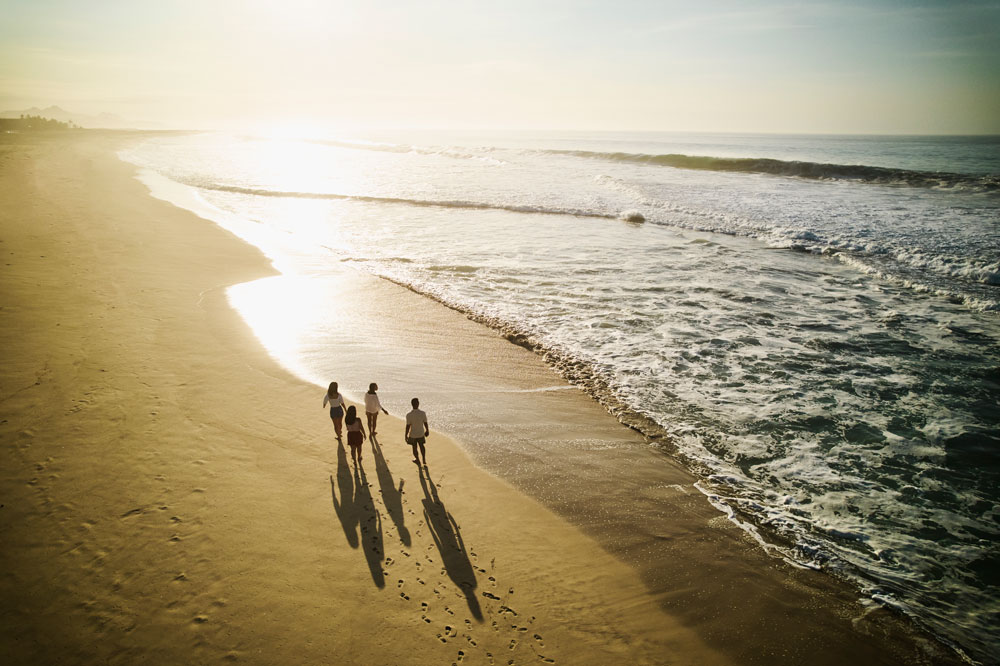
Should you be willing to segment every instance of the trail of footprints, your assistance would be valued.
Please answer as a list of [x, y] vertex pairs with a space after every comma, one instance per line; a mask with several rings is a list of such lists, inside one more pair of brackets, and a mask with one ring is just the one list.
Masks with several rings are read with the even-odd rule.
[[[553, 664], [556, 660], [538, 652], [546, 646], [541, 635], [531, 630], [535, 616], [524, 619], [512, 605], [515, 589], [508, 586], [505, 593], [493, 572], [495, 560], [490, 562], [490, 572], [478, 565], [478, 556], [473, 549], [467, 553], [479, 587], [474, 592], [484, 618], [478, 622], [462, 615], [471, 615], [465, 594], [449, 579], [445, 562], [439, 561], [440, 555], [426, 524], [409, 505], [406, 491], [402, 493], [401, 504], [410, 520], [416, 522], [411, 530], [415, 541], [409, 546], [400, 545], [396, 559], [389, 555], [390, 544], [399, 544], [399, 539], [379, 488], [369, 481], [375, 506], [371, 507], [385, 518], [381, 521], [383, 532], [382, 571], [388, 585], [394, 580], [399, 602], [414, 605], [414, 612], [426, 627], [432, 640], [457, 646], [453, 666], [466, 662], [496, 664], [511, 666], [530, 663]], [[393, 575], [394, 568], [412, 570], [412, 576], [401, 573]]]
[[[540, 652], [545, 646], [543, 635], [531, 629], [536, 617], [524, 615], [514, 607], [515, 588], [500, 585], [494, 571], [495, 561], [490, 561], [490, 571], [478, 565], [479, 557], [473, 549], [468, 553], [479, 587], [474, 591], [484, 618], [478, 622], [473, 619], [465, 596], [447, 576], [447, 569], [435, 560], [439, 555], [436, 546], [425, 533], [427, 528], [424, 520], [419, 520], [413, 533], [419, 541], [426, 542], [423, 555], [400, 548], [402, 558], [398, 561], [387, 555], [383, 563], [387, 580], [395, 579], [400, 603], [414, 604], [414, 612], [436, 642], [457, 646], [453, 666], [463, 663], [484, 663], [511, 666], [530, 663], [554, 664], [556, 660]], [[401, 573], [392, 577], [390, 571], [397, 567], [412, 569], [414, 573], [411, 578]], [[417, 551], [420, 547], [415, 539], [410, 550]], [[387, 528], [386, 541], [392, 536]], [[407, 509], [408, 515], [414, 515], [413, 510]], [[408, 504], [405, 494], [402, 503]]]

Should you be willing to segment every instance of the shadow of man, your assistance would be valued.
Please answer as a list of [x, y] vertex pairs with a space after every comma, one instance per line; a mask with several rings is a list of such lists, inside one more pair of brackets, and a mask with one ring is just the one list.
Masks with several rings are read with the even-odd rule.
[[359, 464], [354, 471], [354, 485], [355, 489], [354, 504], [357, 509], [358, 521], [360, 528], [360, 540], [373, 581], [378, 588], [383, 588], [385, 584], [384, 572], [382, 568], [383, 551], [383, 538], [380, 514], [374, 504], [363, 466]]
[[411, 535], [405, 525], [404, 511], [402, 504], [402, 496], [404, 480], [400, 479], [398, 488], [396, 488], [395, 483], [376, 437], [372, 437], [371, 442], [378, 480], [383, 501], [390, 518], [397, 529], [401, 541], [404, 546], [411, 546]]
[[482, 621], [483, 617], [478, 600], [475, 595], [477, 584], [474, 570], [463, 541], [457, 523], [445, 507], [439, 497], [435, 486], [426, 467], [420, 467], [420, 481], [424, 496], [422, 501], [425, 520], [437, 547], [448, 576], [463, 592], [470, 611], [477, 621]]
[[[337, 451], [338, 461], [337, 480], [335, 485], [332, 474], [330, 478], [333, 503], [335, 511], [342, 525], [346, 539], [352, 548], [358, 548], [359, 544], [357, 529], [359, 519], [357, 509], [354, 502], [354, 483], [343, 444], [339, 444]], [[340, 490], [340, 498], [338, 502], [337, 486]]]

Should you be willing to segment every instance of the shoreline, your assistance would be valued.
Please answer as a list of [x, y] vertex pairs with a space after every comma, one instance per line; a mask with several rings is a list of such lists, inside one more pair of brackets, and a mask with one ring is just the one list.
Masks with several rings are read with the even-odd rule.
[[[10, 234], [10, 239], [24, 248], [56, 249], [58, 258], [97, 274], [92, 286], [87, 279], [40, 286], [31, 282], [52, 269], [38, 260], [18, 267], [16, 287], [4, 287], [23, 301], [25, 310], [4, 308], [4, 336], [17, 353], [18, 367], [3, 372], [5, 403], [4, 440], [9, 472], [2, 481], [5, 495], [31, 505], [28, 493], [44, 491], [25, 517], [64, 530], [58, 549], [40, 545], [25, 526], [3, 514], [9, 531], [14, 531], [4, 556], [10, 588], [14, 583], [26, 584], [25, 589], [58, 590], [63, 601], [50, 607], [49, 618], [62, 618], [65, 612], [79, 620], [76, 636], [103, 639], [109, 651], [130, 643], [130, 657], [169, 649], [175, 659], [223, 655], [220, 641], [206, 639], [221, 617], [228, 632], [240, 635], [243, 647], [231, 647], [224, 654], [253, 660], [253, 646], [267, 646], [267, 639], [277, 640], [287, 655], [308, 644], [320, 660], [322, 641], [328, 648], [357, 645], [356, 660], [413, 663], [411, 653], [389, 644], [403, 636], [418, 641], [428, 664], [459, 658], [486, 664], [485, 651], [497, 658], [509, 655], [501, 647], [526, 660], [558, 659], [559, 663], [797, 663], [806, 656], [819, 663], [839, 663], [846, 659], [869, 659], [869, 663], [903, 663], [915, 655], [930, 663], [955, 663], [931, 644], [922, 644], [880, 611], [859, 613], [856, 602], [810, 575], [787, 572], [728, 529], [706, 529], [704, 524], [723, 517], [702, 498], [677, 497], [674, 508], [681, 507], [688, 518], [666, 538], [675, 565], [683, 563], [684, 589], [678, 592], [677, 579], [653, 581], [651, 572], [636, 566], [648, 543], [615, 544], [607, 534], [592, 541], [603, 516], [574, 522], [575, 528], [555, 516], [580, 515], [570, 488], [559, 488], [558, 480], [549, 491], [563, 498], [541, 494], [546, 509], [521, 492], [537, 469], [508, 481], [499, 480], [472, 465], [460, 445], [438, 444], [440, 429], [431, 428], [435, 438], [430, 470], [433, 483], [407, 464], [408, 452], [384, 443], [382, 464], [376, 464], [380, 493], [362, 495], [359, 508], [375, 507], [359, 520], [359, 548], [365, 540], [368, 518], [382, 525], [383, 551], [366, 551], [363, 559], [353, 548], [343, 548], [347, 532], [343, 519], [338, 526], [329, 513], [331, 496], [334, 507], [344, 506], [343, 488], [357, 478], [328, 453], [331, 439], [326, 416], [317, 410], [322, 392], [294, 377], [270, 359], [227, 302], [223, 292], [227, 285], [248, 282], [274, 272], [257, 252], [196, 216], [155, 200], [135, 181], [124, 187], [125, 175], [135, 176], [132, 166], [117, 162], [107, 144], [116, 141], [90, 135], [76, 141], [68, 166], [36, 144], [34, 183], [23, 179], [16, 184], [27, 191], [8, 190], [19, 214], [52, 225], [56, 231], [41, 242], [29, 234]], [[135, 451], [124, 452], [112, 467], [127, 484], [136, 484], [140, 473], [168, 478], [159, 468], [189, 475], [194, 468], [202, 484], [187, 490], [188, 509], [199, 505], [189, 499], [221, 490], [215, 510], [196, 511], [198, 527], [214, 527], [186, 534], [176, 527], [191, 522], [179, 512], [174, 516], [171, 498], [184, 493], [176, 484], [166, 483], [153, 500], [131, 508], [106, 496], [103, 507], [126, 508], [118, 513], [118, 524], [107, 525], [111, 513], [84, 516], [82, 487], [59, 498], [57, 490], [66, 476], [83, 479], [85, 467], [65, 456], [59, 439], [68, 433], [98, 438], [107, 423], [135, 422], [142, 424], [134, 433], [150, 432], [156, 445], [140, 451], [138, 468], [129, 459]], [[114, 382], [101, 384], [97, 395], [110, 395], [133, 406], [119, 421], [114, 419], [120, 404], [102, 404], [100, 398], [79, 406], [76, 415], [94, 411], [92, 422], [81, 423], [55, 407], [45, 407], [33, 387], [55, 382], [70, 402], [84, 366], [97, 360], [88, 351], [65, 362], [68, 342], [34, 326], [24, 331], [11, 329], [16, 321], [18, 326], [30, 322], [19, 312], [43, 316], [50, 310], [38, 292], [49, 295], [48, 305], [55, 304], [70, 317], [49, 324], [76, 323], [76, 333], [104, 348], [102, 360], [118, 360], [116, 378], [149, 400], [153, 390], [141, 380], [145, 371], [156, 374], [158, 366], [136, 360], [130, 350], [139, 347], [182, 365], [184, 372], [173, 372], [164, 383], [184, 399], [167, 404], [170, 418], [161, 417], [160, 410], [141, 412], [149, 404], [133, 404]], [[417, 519], [404, 512], [403, 479], [411, 488], [422, 488], [426, 527], [444, 535], [451, 524], [468, 548], [455, 546], [456, 553], [466, 552], [465, 558], [439, 550], [444, 566], [433, 588], [439, 592], [422, 602], [435, 612], [422, 611], [424, 615], [439, 615], [431, 622], [406, 613], [394, 604], [416, 608], [418, 593], [433, 581], [417, 581], [422, 573], [415, 567], [397, 588], [393, 573], [409, 565], [417, 548], [405, 548], [403, 526], [417, 543]], [[265, 593], [245, 589], [209, 600], [203, 593], [177, 599], [174, 607], [139, 592], [131, 579], [101, 573], [110, 560], [121, 560], [115, 571], [125, 570], [157, 589], [172, 590], [197, 579], [196, 570], [217, 590], [239, 582], [240, 575], [265, 583]], [[87, 555], [83, 566], [73, 568], [79, 579], [95, 577], [119, 586], [110, 597], [100, 593], [100, 584], [79, 589], [70, 575], [49, 583], [17, 575], [32, 569], [24, 560], [28, 550], [48, 563], [68, 546]], [[90, 201], [90, 215], [77, 215], [77, 245], [61, 242], [59, 212], [76, 213], [90, 185], [117, 192], [109, 206], [118, 211], [101, 243], [85, 244], [102, 202]], [[191, 544], [191, 569], [158, 566], [149, 536], [126, 527], [131, 520], [163, 538], [163, 542], [183, 545], [200, 537], [208, 537]], [[475, 616], [469, 597], [455, 580], [473, 580], [480, 593], [492, 578], [501, 592], [474, 597], [486, 623], [471, 618], [467, 633], [460, 619], [451, 622], [449, 607], [437, 601], [440, 594], [451, 593], [453, 605], [464, 603]], [[352, 595], [360, 602], [333, 615], [352, 630], [339, 627], [332, 644], [318, 636], [331, 629], [321, 614], [317, 586], [337, 596]], [[186, 631], [190, 642], [168, 647], [156, 632], [144, 632], [143, 640], [132, 640], [140, 622], [130, 629], [117, 608], [134, 604], [134, 615], [158, 625], [168, 635]], [[38, 638], [47, 636], [50, 628], [39, 626], [20, 609], [5, 608], [4, 646], [16, 645], [13, 632], [27, 625]], [[259, 618], [276, 596], [281, 606], [304, 626], [278, 627]], [[389, 306], [408, 301], [390, 289], [364, 281], [364, 290], [378, 289], [382, 307], [374, 307], [369, 316], [384, 321]], [[652, 453], [639, 436], [615, 435], [631, 441], [628, 453], [639, 470]], [[318, 581], [279, 564], [317, 565], [318, 552], [337, 563], [318, 567], [323, 573]], [[254, 567], [217, 561], [227, 546], [242, 545]], [[308, 488], [294, 488], [296, 479], [315, 476], [315, 464], [328, 466], [330, 487], [310, 482]], [[479, 326], [450, 310], [432, 315], [452, 332], [464, 325]], [[115, 322], [119, 337], [111, 340], [82, 324], [95, 319]], [[138, 256], [164, 257], [160, 247], [170, 246], [168, 257], [179, 265], [147, 269]], [[769, 599], [756, 617], [740, 598], [748, 589]], [[124, 536], [143, 536], [133, 559], [115, 553]], [[176, 303], [176, 293], [198, 294], [197, 322], [183, 321], [191, 302]], [[227, 476], [231, 466], [249, 475], [260, 487], [256, 494]], [[198, 456], [200, 447], [182, 444], [170, 428], [181, 427], [195, 442], [210, 442], [207, 455]], [[30, 434], [22, 421], [27, 414], [48, 409], [48, 418]], [[153, 230], [124, 228], [126, 220], [170, 220]], [[51, 370], [31, 385], [30, 376], [39, 359], [48, 359], [44, 368], [63, 364], [65, 370]], [[158, 444], [167, 440], [191, 456], [184, 466], [171, 459], [175, 450], [163, 451]], [[161, 574], [174, 574], [164, 585], [134, 568], [137, 560]], [[366, 645], [359, 639], [368, 626], [391, 624], [378, 632], [380, 640]], [[344, 533], [318, 539], [311, 531], [317, 521]], [[104, 284], [111, 299], [88, 297], [79, 305], [83, 283], [99, 294]], [[254, 525], [257, 511], [273, 511], [266, 530]], [[341, 581], [340, 567], [362, 572], [361, 580]], [[713, 582], [714, 574], [736, 566], [741, 574]], [[558, 399], [580, 401], [580, 392], [552, 391]], [[484, 341], [485, 335], [470, 332], [470, 344], [486, 343], [496, 354], [494, 342]], [[296, 538], [291, 541], [303, 549], [279, 549], [284, 540], [271, 532]], [[517, 588], [518, 614], [502, 588]], [[110, 312], [122, 305], [132, 317], [146, 317], [138, 327], [128, 316]], [[398, 537], [404, 545], [390, 554], [387, 537]], [[88, 367], [87, 382], [109, 368]], [[106, 467], [97, 450], [85, 462]], [[138, 485], [135, 495], [148, 495], [150, 480]], [[373, 555], [383, 554], [394, 561], [383, 568]], [[818, 614], [800, 615], [814, 604], [825, 605]], [[236, 362], [236, 369], [214, 357], [219, 352]], [[232, 255], [232, 265], [219, 261], [215, 251]], [[192, 617], [170, 616], [173, 608], [192, 612]], [[88, 535], [104, 527], [105, 543]], [[702, 605], [695, 613], [683, 608], [698, 599]], [[600, 410], [608, 420], [614, 420], [586, 396], [591, 411]], [[225, 527], [218, 517], [231, 518], [239, 528]], [[18, 594], [18, 602], [31, 609], [34, 601]], [[56, 454], [35, 461], [39, 448]], [[118, 239], [127, 235], [134, 242], [117, 248]], [[3, 165], [3, 180], [14, 177], [8, 164]], [[165, 329], [163, 339], [142, 326]], [[193, 237], [169, 238], [181, 228]], [[24, 471], [36, 473], [36, 483], [24, 480]], [[250, 534], [265, 540], [267, 547], [251, 542]], [[28, 332], [40, 333], [39, 341], [25, 340]], [[680, 486], [693, 484], [678, 470]], [[485, 569], [485, 554], [493, 554], [489, 571]], [[182, 264], [192, 273], [179, 280]], [[435, 543], [422, 535], [432, 555]], [[15, 222], [13, 216], [4, 218], [5, 229]], [[515, 348], [493, 334], [492, 341]], [[206, 385], [191, 385], [189, 374]], [[282, 589], [294, 588], [295, 595], [282, 594]], [[382, 422], [398, 429], [398, 420]], [[241, 500], [252, 499], [249, 512]], [[262, 398], [259, 383], [269, 387]], [[122, 211], [118, 198], [129, 200]], [[742, 636], [742, 643], [734, 645], [728, 642]], [[275, 654], [259, 656], [262, 664]], [[54, 197], [55, 202], [43, 201], [41, 195]], [[380, 570], [385, 587], [377, 586]], [[531, 628], [521, 618], [531, 616]], [[488, 631], [492, 621], [502, 626]]]
[[[375, 300], [384, 297], [403, 309], [428, 300], [460, 316], [432, 318], [435, 327], [467, 340], [498, 335], [504, 342], [478, 340], [461, 346], [464, 355], [474, 356], [486, 349], [485, 357], [500, 357], [506, 341], [529, 352], [530, 360], [510, 355], [505, 362], [516, 366], [519, 372], [549, 374], [563, 384], [543, 389], [479, 388], [493, 379], [470, 365], [454, 364], [439, 375], [473, 377], [477, 381], [459, 382], [463, 390], [474, 388], [477, 416], [491, 409], [483, 401], [503, 400], [502, 391], [567, 390], [579, 392], [613, 418], [615, 426], [602, 430], [598, 439], [626, 442], [628, 446], [657, 446], [653, 456], [629, 451], [609, 465], [589, 458], [583, 466], [609, 471], [622, 465], [645, 470], [631, 486], [613, 489], [606, 483], [581, 502], [572, 483], [601, 484], [601, 480], [568, 471], [552, 458], [559, 454], [549, 451], [534, 470], [523, 471], [526, 466], [518, 462], [511, 471], [511, 461], [526, 452], [483, 432], [489, 428], [452, 416], [451, 427], [466, 452], [482, 467], [536, 499], [591, 536], [607, 550], [639, 571], [653, 595], [663, 598], [672, 596], [666, 584], [670, 558], [658, 566], [659, 557], [671, 551], [656, 542], [677, 528], [661, 513], [676, 518], [678, 510], [685, 520], [684, 532], [712, 534], [708, 541], [724, 549], [735, 549], [751, 562], [734, 575], [717, 564], [710, 578], [726, 580], [719, 586], [754, 585], [772, 589], [771, 594], [790, 595], [809, 605], [819, 603], [838, 616], [851, 615], [856, 625], [867, 625], [861, 632], [886, 634], [905, 642], [912, 632], [920, 641], [929, 638], [946, 651], [962, 651], [930, 631], [900, 605], [866, 599], [862, 580], [835, 569], [798, 561], [786, 536], [758, 525], [724, 502], [697, 473], [698, 465], [670, 443], [668, 433], [648, 417], [630, 410], [588, 364], [540, 343], [522, 329], [512, 327], [394, 279], [362, 270], [343, 262], [324, 276], [310, 273], [278, 276], [273, 281], [341, 281], [348, 286], [335, 290], [316, 289], [307, 302], [346, 300], [347, 306], [337, 306], [352, 317], [367, 309], [366, 302], [342, 295], [344, 291], [369, 292]], [[204, 205], [192, 206], [191, 197], [156, 184], [155, 179], [141, 178], [157, 197], [191, 210], [241, 236], [247, 231], [231, 215]], [[302, 378], [324, 385], [309, 363], [300, 363], [293, 352], [272, 350], [287, 343], [261, 340], [276, 361]], [[566, 401], [556, 400], [526, 419], [538, 428], [542, 419], [571, 430], [573, 425], [557, 415], [566, 408]], [[696, 498], [644, 497], [662, 486], [694, 492]], [[609, 511], [593, 505], [608, 499], [623, 518], [623, 526], [611, 528], [604, 517]], [[683, 597], [662, 603], [668, 611], [689, 614], [690, 598]], [[393, 327], [364, 311], [360, 318], [362, 328], [388, 329]], [[270, 310], [256, 321], [244, 314], [247, 323], [256, 331], [269, 327]], [[389, 336], [389, 347], [404, 345], [410, 332], [404, 328]], [[270, 297], [269, 306], [280, 307], [273, 296], [263, 295], [248, 283], [246, 300]], [[637, 495], [648, 505], [633, 518], [628, 498]], [[503, 422], [512, 418], [509, 410], [494, 410], [488, 421]], [[559, 490], [545, 488], [545, 474], [559, 476]], [[751, 568], [766, 569], [772, 580], [762, 585]], [[291, 301], [301, 285], [275, 290]], [[480, 336], [464, 322], [469, 319], [493, 334]], [[358, 365], [364, 367], [383, 362], [372, 352]], [[624, 436], [611, 432], [623, 425], [640, 437]], [[329, 346], [350, 345], [349, 336], [333, 336], [337, 341]], [[559, 452], [569, 456], [581, 454], [579, 449], [564, 446]], [[701, 549], [698, 560], [714, 557], [710, 547]], [[755, 607], [753, 613], [774, 613], [766, 604]], [[587, 447], [584, 435], [576, 431], [574, 443]], [[716, 626], [713, 631], [724, 637], [733, 630]], [[416, 339], [418, 347], [433, 346], [433, 341]], [[437, 355], [435, 364], [448, 365], [450, 359]], [[367, 381], [362, 373], [353, 378], [357, 386]], [[717, 534], [736, 527], [744, 534]], [[278, 251], [271, 258], [278, 266], [283, 257]], [[695, 627], [705, 620], [701, 615], [690, 620]], [[500, 375], [506, 372], [491, 363], [490, 370]], [[446, 404], [448, 412], [462, 409], [456, 404]], [[555, 444], [550, 433], [544, 439], [548, 447]], [[372, 347], [379, 347], [380, 337], [368, 341]], [[337, 317], [332, 317], [326, 328], [335, 328]], [[532, 409], [525, 399], [517, 409]], [[504, 438], [517, 438], [517, 433], [506, 431]], [[639, 536], [627, 532], [626, 527], [635, 528]], [[352, 353], [367, 353], [352, 346]], [[723, 517], [732, 525], [719, 525]], [[321, 328], [310, 322], [306, 328]], [[442, 389], [436, 398], [446, 398]], [[490, 448], [503, 449], [498, 455]]]

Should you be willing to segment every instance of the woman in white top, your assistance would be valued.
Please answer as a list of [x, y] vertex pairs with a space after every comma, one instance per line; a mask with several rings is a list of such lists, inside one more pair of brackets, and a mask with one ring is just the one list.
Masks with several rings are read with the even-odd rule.
[[333, 422], [338, 443], [341, 441], [342, 421], [344, 416], [345, 402], [343, 397], [338, 391], [338, 386], [337, 382], [331, 382], [323, 401], [324, 408], [329, 402], [330, 408], [330, 416]]
[[378, 387], [376, 383], [370, 383], [368, 392], [365, 395], [365, 407], [369, 431], [369, 438], [374, 439], [377, 420], [379, 410], [388, 415], [388, 413], [381, 404], [379, 398], [376, 393]]

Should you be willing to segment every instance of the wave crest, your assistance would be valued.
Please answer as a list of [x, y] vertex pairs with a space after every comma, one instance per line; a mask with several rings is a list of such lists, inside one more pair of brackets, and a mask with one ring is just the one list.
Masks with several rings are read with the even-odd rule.
[[615, 152], [600, 152], [569, 150], [552, 150], [545, 153], [620, 162], [650, 164], [685, 169], [745, 173], [756, 173], [817, 180], [847, 180], [875, 184], [920, 187], [951, 188], [989, 192], [1000, 190], [1000, 174], [975, 175], [945, 172], [929, 172], [861, 165], [847, 165], [801, 161], [789, 161], [767, 158], [726, 158], [677, 154], [650, 154]]
[[[407, 205], [411, 206], [482, 210], [496, 210], [529, 214], [562, 215], [606, 219], [625, 219], [629, 221], [642, 221], [633, 218], [640, 213], [631, 211], [618, 215], [591, 210], [540, 206], [481, 202], [462, 200], [432, 200], [317, 192], [281, 191], [215, 184], [206, 184], [202, 183], [195, 186], [203, 189], [240, 194], [269, 197], [355, 201]], [[620, 215], [630, 215], [625, 218]]]

